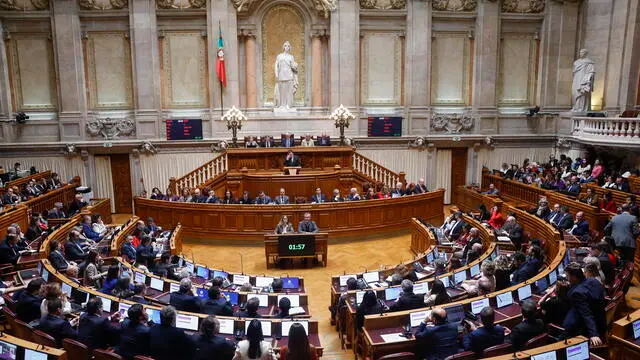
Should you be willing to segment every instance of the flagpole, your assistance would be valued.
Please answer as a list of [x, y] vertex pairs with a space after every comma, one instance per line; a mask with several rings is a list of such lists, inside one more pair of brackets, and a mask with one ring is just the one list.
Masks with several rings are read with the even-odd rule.
[[224, 112], [223, 95], [223, 86], [222, 82], [219, 81], [220, 87], [220, 92], [221, 110], [221, 115], [224, 116]]

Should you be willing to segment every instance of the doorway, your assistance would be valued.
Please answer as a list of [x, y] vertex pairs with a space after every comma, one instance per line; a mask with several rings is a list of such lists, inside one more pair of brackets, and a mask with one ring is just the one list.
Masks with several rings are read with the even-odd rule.
[[452, 195], [451, 199], [452, 203], [455, 203], [457, 196], [457, 187], [466, 185], [467, 152], [467, 148], [452, 148], [451, 163], [451, 183]]
[[129, 214], [133, 213], [132, 198], [131, 172], [130, 165], [129, 154], [110, 154], [111, 173], [112, 179], [115, 209], [115, 213], [124, 213]]

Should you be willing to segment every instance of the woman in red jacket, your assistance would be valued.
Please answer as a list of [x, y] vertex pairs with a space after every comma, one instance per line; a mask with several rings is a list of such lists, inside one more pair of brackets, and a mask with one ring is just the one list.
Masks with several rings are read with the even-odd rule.
[[604, 197], [604, 198], [605, 199], [601, 200], [600, 208], [612, 213], [616, 213], [617, 211], [617, 206], [615, 202], [612, 197], [612, 193], [611, 192], [607, 192]]
[[505, 221], [502, 215], [498, 206], [493, 206], [491, 210], [491, 216], [488, 222], [494, 229], [500, 229], [503, 225]]

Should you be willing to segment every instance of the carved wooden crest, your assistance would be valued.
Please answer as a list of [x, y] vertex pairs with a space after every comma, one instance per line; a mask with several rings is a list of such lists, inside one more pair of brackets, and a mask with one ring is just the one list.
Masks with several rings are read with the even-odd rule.
[[120, 135], [127, 136], [135, 134], [135, 124], [130, 118], [113, 119], [108, 117], [106, 118], [96, 118], [86, 123], [87, 131], [91, 136], [101, 136], [108, 140], [115, 139]]

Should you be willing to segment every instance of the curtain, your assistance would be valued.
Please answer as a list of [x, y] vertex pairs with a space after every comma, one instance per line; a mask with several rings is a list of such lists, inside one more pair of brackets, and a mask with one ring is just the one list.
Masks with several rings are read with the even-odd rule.
[[436, 156], [436, 167], [437, 171], [436, 176], [436, 188], [445, 188], [444, 203], [449, 205], [451, 201], [451, 177], [452, 155], [452, 149], [438, 149]]
[[140, 155], [140, 167], [145, 188], [149, 194], [153, 188], [157, 187], [164, 193], [168, 186], [170, 177], [179, 178], [199, 167], [219, 155], [219, 153], [204, 152], [202, 153], [160, 153], [153, 155]]
[[93, 189], [94, 197], [99, 198], [107, 198], [111, 199], [111, 212], [115, 214], [115, 201], [111, 168], [110, 156], [95, 156], [96, 182], [96, 187]]
[[86, 184], [87, 179], [85, 172], [84, 161], [78, 156], [73, 157], [53, 156], [34, 156], [30, 157], [22, 157], [0, 158], [0, 165], [6, 170], [11, 170], [16, 162], [21, 163], [21, 168], [27, 170], [34, 166], [39, 172], [50, 170], [59, 174], [61, 181], [66, 182], [73, 178], [75, 176], [80, 176], [82, 184]]
[[398, 173], [404, 170], [408, 183], [417, 183], [419, 178], [424, 178], [428, 180], [428, 170], [427, 161], [428, 152], [415, 150], [403, 149], [382, 150], [364, 149], [358, 149], [358, 153], [368, 158], [392, 171]]
[[548, 161], [550, 153], [555, 153], [553, 148], [549, 147], [543, 147], [541, 148], [496, 148], [492, 150], [485, 148], [479, 149], [477, 156], [477, 160], [476, 179], [473, 181], [480, 184], [481, 180], [483, 166], [488, 168], [489, 170], [500, 169], [503, 163], [512, 164], [522, 164], [525, 158], [527, 158], [532, 162], [544, 162]]

